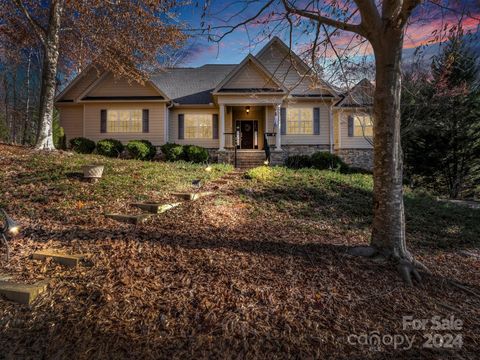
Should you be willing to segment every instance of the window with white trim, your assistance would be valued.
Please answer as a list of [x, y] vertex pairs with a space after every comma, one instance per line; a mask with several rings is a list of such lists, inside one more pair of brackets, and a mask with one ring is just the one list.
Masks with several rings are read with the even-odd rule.
[[313, 108], [287, 108], [286, 115], [286, 134], [313, 134]]
[[107, 112], [107, 133], [138, 133], [142, 132], [142, 109], [130, 110], [113, 110], [109, 109]]
[[354, 122], [354, 136], [363, 137], [361, 136], [368, 137], [373, 137], [373, 126], [372, 117], [369, 115], [355, 115], [353, 116]]
[[213, 129], [212, 114], [185, 114], [184, 123], [184, 139], [211, 139], [213, 136]]

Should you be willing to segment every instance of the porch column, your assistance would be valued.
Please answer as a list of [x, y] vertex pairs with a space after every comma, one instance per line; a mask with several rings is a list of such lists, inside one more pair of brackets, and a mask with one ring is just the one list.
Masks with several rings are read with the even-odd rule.
[[281, 148], [281, 104], [277, 104], [279, 105], [276, 105], [275, 118], [276, 129], [275, 144], [275, 150], [280, 152]]
[[219, 151], [224, 151], [225, 149], [225, 105], [221, 104], [220, 103], [219, 130]]

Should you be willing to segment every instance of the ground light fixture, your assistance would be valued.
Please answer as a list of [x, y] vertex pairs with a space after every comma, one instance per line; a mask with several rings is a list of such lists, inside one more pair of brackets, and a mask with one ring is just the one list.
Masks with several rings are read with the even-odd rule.
[[2, 242], [4, 243], [6, 247], [7, 256], [7, 261], [9, 261], [10, 255], [10, 250], [7, 238], [16, 236], [19, 233], [20, 229], [19, 225], [5, 212], [5, 210], [0, 208], [0, 216], [3, 222], [2, 226], [0, 229]]

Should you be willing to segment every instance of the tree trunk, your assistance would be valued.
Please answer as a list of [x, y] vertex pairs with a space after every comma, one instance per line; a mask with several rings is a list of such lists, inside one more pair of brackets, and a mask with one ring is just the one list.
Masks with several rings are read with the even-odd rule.
[[376, 83], [374, 105], [374, 169], [373, 173], [374, 187], [374, 214], [371, 245], [385, 256], [394, 258], [398, 260], [413, 260], [406, 247], [405, 234], [405, 220], [403, 196], [403, 163], [401, 145], [400, 120], [401, 70], [401, 60], [403, 40], [403, 32], [398, 29], [387, 29], [378, 41], [372, 43], [375, 52], [376, 70]]
[[59, 54], [59, 34], [61, 17], [63, 9], [63, 0], [54, 0], [51, 5], [48, 30], [45, 39], [43, 59], [43, 65], [41, 91], [39, 115], [40, 122], [39, 131], [37, 136], [36, 149], [51, 150], [55, 149], [53, 141], [53, 119], [54, 101], [56, 86], [56, 82], [57, 66]]

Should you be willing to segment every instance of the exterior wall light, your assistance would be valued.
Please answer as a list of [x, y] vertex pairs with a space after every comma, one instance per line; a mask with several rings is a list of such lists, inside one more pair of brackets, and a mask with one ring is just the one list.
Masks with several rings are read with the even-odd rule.
[[9, 245], [7, 239], [7, 237], [13, 237], [17, 235], [19, 233], [20, 229], [19, 225], [5, 212], [5, 210], [0, 208], [0, 215], [3, 219], [3, 223], [1, 229], [0, 227], [1, 237], [2, 241], [6, 247], [7, 255], [7, 261], [9, 261], [10, 255], [10, 250]]
[[246, 108], [245, 109], [247, 114], [249, 114], [250, 110], [250, 106], [246, 106]]

